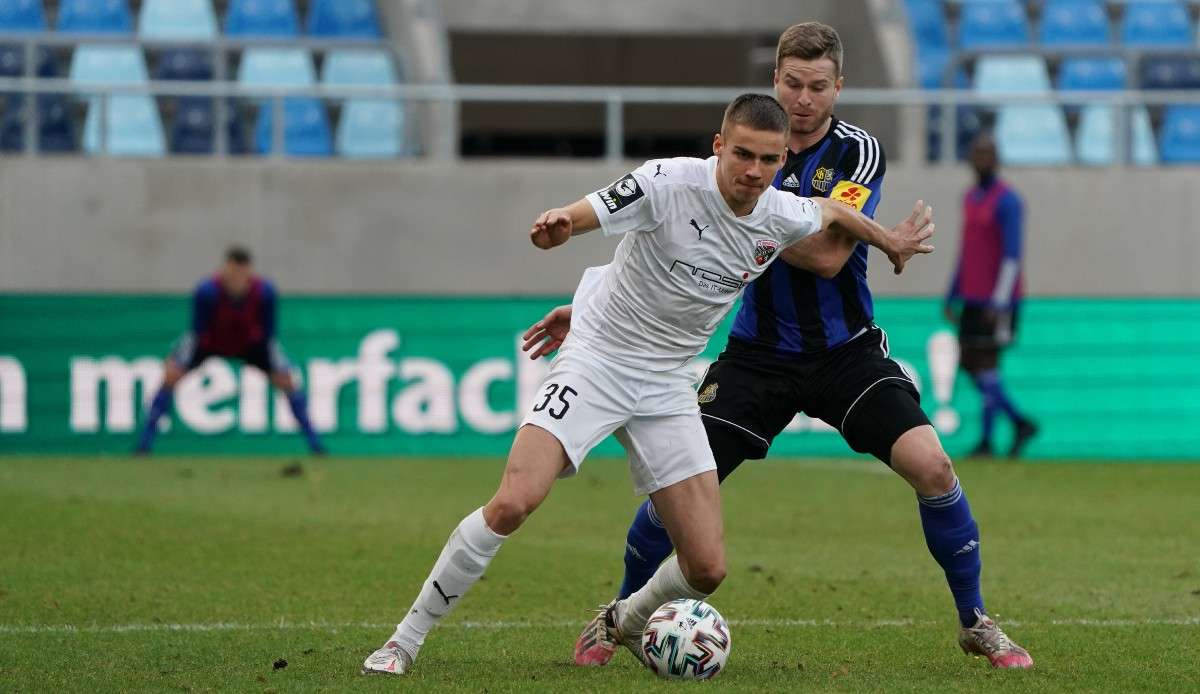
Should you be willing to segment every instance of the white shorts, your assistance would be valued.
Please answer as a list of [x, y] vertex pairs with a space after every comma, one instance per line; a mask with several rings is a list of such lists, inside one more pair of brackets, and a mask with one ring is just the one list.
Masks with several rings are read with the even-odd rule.
[[559, 477], [572, 476], [577, 472], [588, 452], [613, 433], [627, 452], [635, 494], [645, 495], [715, 468], [715, 463], [700, 415], [694, 387], [695, 373], [690, 365], [666, 372], [652, 372], [614, 363], [573, 344], [559, 352], [522, 423], [535, 425], [553, 434], [563, 445], [571, 464]]

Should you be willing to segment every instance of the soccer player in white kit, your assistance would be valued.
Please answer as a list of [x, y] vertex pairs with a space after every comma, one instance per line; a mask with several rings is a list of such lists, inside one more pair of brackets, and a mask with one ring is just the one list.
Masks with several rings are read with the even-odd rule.
[[[587, 271], [574, 297], [573, 328], [518, 430], [498, 490], [486, 505], [467, 516], [452, 533], [411, 608], [390, 639], [364, 661], [363, 673], [401, 674], [410, 669], [430, 629], [453, 608], [480, 577], [503, 543], [545, 499], [556, 478], [574, 475], [589, 451], [611, 433], [627, 451], [636, 494], [649, 494], [677, 549], [640, 591], [606, 607], [602, 615], [614, 639], [636, 651], [648, 617], [662, 604], [677, 598], [706, 599], [725, 576], [722, 520], [714, 460], [699, 415], [691, 363], [750, 281], [791, 244], [832, 226], [885, 250], [898, 272], [913, 254], [933, 251], [924, 241], [933, 233], [929, 210], [920, 202], [913, 215], [890, 232], [847, 206], [824, 199], [800, 198], [769, 187], [785, 158], [789, 116], [771, 96], [749, 94], [736, 98], [727, 108], [720, 133], [714, 137], [714, 157], [655, 160], [569, 206], [540, 214], [530, 232], [532, 242], [544, 250], [563, 244], [572, 236], [601, 227], [605, 235], [623, 235], [611, 264]], [[824, 253], [824, 245], [811, 239], [805, 248]]]

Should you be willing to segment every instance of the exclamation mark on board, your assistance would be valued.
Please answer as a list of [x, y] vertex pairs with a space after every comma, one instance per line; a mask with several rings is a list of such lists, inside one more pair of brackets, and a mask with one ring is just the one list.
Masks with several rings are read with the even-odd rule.
[[938, 431], [947, 435], [955, 434], [960, 425], [960, 417], [951, 405], [960, 356], [959, 345], [954, 334], [949, 331], [943, 330], [935, 333], [928, 339], [927, 352], [933, 384], [934, 396], [937, 407], [933, 417], [933, 424]]

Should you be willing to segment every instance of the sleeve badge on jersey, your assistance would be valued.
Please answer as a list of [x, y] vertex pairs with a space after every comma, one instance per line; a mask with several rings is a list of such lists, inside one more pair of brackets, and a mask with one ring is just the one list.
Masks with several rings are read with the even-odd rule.
[[835, 170], [831, 168], [821, 167], [816, 170], [811, 182], [813, 190], [824, 194], [829, 192], [832, 185], [835, 174]]
[[853, 208], [861, 212], [873, 191], [864, 185], [844, 180], [837, 183], [828, 197]]
[[718, 383], [712, 383], [700, 391], [698, 395], [698, 402], [701, 404], [705, 404], [713, 402], [716, 398], [718, 389]]
[[637, 181], [632, 174], [628, 174], [613, 183], [608, 187], [597, 192], [610, 214], [614, 213], [643, 197], [644, 193]]
[[780, 246], [779, 242], [769, 239], [760, 239], [755, 241], [754, 256], [755, 262], [760, 266], [766, 264], [774, 255]]

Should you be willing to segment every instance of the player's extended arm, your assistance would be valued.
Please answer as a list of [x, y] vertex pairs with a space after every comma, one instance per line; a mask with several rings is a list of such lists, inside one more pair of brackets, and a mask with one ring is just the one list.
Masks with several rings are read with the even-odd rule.
[[[890, 230], [848, 206], [825, 198], [811, 198], [813, 202], [819, 205], [822, 211], [822, 231], [831, 230], [840, 231], [853, 238], [879, 248], [885, 252], [893, 264], [895, 273], [900, 274], [908, 260], [914, 255], [934, 252], [934, 247], [923, 243], [933, 235], [932, 209], [922, 201], [918, 201], [909, 217]], [[790, 247], [782, 254], [786, 261], [795, 264], [789, 257]]]
[[535, 360], [542, 356], [548, 355], [559, 348], [565, 340], [570, 330], [572, 311], [572, 305], [568, 304], [554, 308], [540, 320], [532, 325], [523, 335], [522, 351], [529, 352], [530, 359]]
[[830, 280], [837, 275], [853, 253], [858, 243], [857, 239], [838, 229], [829, 228], [807, 236], [785, 249], [781, 257], [789, 264]]
[[531, 229], [530, 236], [532, 243], [540, 249], [549, 249], [564, 244], [571, 236], [582, 234], [600, 227], [600, 223], [595, 211], [586, 199], [581, 199], [565, 207], [550, 209], [538, 216]]

